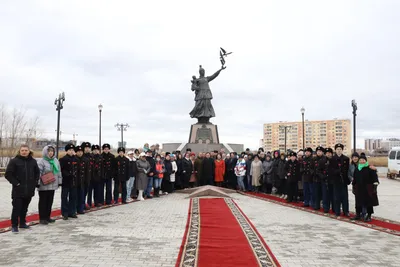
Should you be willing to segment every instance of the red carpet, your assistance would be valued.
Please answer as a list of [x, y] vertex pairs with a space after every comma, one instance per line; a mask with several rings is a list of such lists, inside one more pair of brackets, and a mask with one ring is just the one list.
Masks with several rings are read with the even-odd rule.
[[[400, 236], [400, 222], [391, 221], [387, 219], [375, 217], [370, 221], [372, 222], [354, 221], [350, 220], [350, 218], [342, 216], [338, 218], [334, 213], [330, 212], [329, 214], [325, 214], [322, 209], [316, 211], [311, 207], [303, 207], [303, 202], [293, 203], [286, 203], [286, 200], [280, 198], [276, 196], [260, 193], [248, 192], [244, 194], [254, 197], [290, 207], [298, 209], [320, 215], [347, 222], [370, 228], [384, 232]], [[355, 214], [351, 212], [350, 217], [356, 216]]]
[[188, 220], [186, 230], [176, 266], [224, 267], [247, 266], [280, 266], [261, 236], [258, 233], [255, 228], [239, 208], [231, 199], [215, 198], [205, 198], [203, 199], [193, 199], [190, 204]]

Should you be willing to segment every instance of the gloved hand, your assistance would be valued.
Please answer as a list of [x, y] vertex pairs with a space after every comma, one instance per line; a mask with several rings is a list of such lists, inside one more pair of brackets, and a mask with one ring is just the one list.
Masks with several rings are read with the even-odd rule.
[[373, 186], [373, 190], [374, 194], [377, 194], [377, 189], [378, 183], [374, 183]]

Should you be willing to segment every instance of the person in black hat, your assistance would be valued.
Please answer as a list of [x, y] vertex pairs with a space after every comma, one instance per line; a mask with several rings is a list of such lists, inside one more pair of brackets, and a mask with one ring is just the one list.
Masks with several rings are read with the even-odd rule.
[[[119, 188], [121, 185], [122, 195], [122, 203], [126, 205], [127, 195], [127, 190], [126, 183], [129, 179], [129, 160], [125, 155], [125, 148], [121, 147], [119, 147], [117, 151], [118, 155], [115, 159], [115, 167], [114, 188], [114, 204], [118, 204], [119, 194]], [[153, 153], [150, 150], [149, 153]]]
[[63, 179], [61, 195], [61, 209], [62, 215], [64, 220], [68, 220], [68, 217], [77, 218], [76, 211], [77, 213], [77, 196], [78, 174], [78, 166], [76, 156], [74, 155], [75, 151], [74, 152], [75, 147], [72, 143], [65, 146], [66, 155], [60, 159], [60, 164], [62, 172]]
[[84, 184], [87, 179], [87, 167], [88, 169], [87, 161], [83, 156], [83, 148], [79, 145], [75, 147], [75, 154], [77, 162], [78, 167], [77, 176], [77, 207], [77, 213], [80, 214], [84, 214], [85, 200]]
[[[112, 201], [112, 181], [115, 172], [114, 167], [115, 156], [110, 152], [111, 147], [108, 143], [104, 143], [102, 147], [103, 153], [102, 151], [103, 167], [103, 185], [100, 194], [100, 199], [101, 203], [104, 203], [104, 199], [106, 204], [106, 205], [110, 205]], [[105, 199], [104, 196], [104, 184], [105, 186]]]
[[335, 153], [334, 158], [338, 163], [340, 173], [339, 173], [338, 179], [334, 180], [334, 192], [335, 212], [336, 216], [340, 216], [341, 210], [341, 205], [342, 207], [344, 216], [349, 217], [349, 207], [348, 190], [348, 186], [351, 183], [348, 175], [350, 160], [347, 156], [343, 155], [344, 145], [339, 143], [335, 145], [335, 149], [336, 155]]
[[93, 160], [93, 156], [91, 153], [91, 144], [88, 142], [83, 142], [81, 145], [84, 151], [84, 155], [83, 156], [86, 161], [87, 161], [86, 166], [87, 164], [87, 173], [86, 180], [84, 184], [85, 204], [85, 208], [86, 210], [90, 210], [93, 206], [87, 204], [91, 203], [91, 202], [92, 192], [91, 194], [92, 189], [92, 185], [93, 167], [94, 163]]
[[297, 184], [301, 176], [300, 169], [300, 165], [297, 159], [297, 153], [295, 152], [290, 152], [289, 156], [289, 160], [286, 163], [285, 167], [285, 171], [287, 178], [287, 196], [288, 194], [287, 201], [288, 203], [293, 202], [297, 202]]
[[314, 207], [313, 205], [314, 210], [320, 210], [321, 202], [323, 194], [322, 193], [322, 183], [321, 183], [325, 177], [322, 166], [323, 166], [320, 162], [325, 159], [325, 158], [324, 154], [325, 150], [322, 146], [318, 146], [316, 149], [316, 156], [313, 160], [314, 168], [313, 166], [314, 171], [313, 178], [313, 183], [314, 191], [313, 189]]
[[105, 191], [104, 190], [103, 175], [103, 160], [101, 155], [100, 154], [100, 146], [98, 145], [92, 145], [92, 160], [93, 158], [92, 179], [91, 186], [89, 190], [88, 199], [88, 205], [92, 207], [92, 191], [93, 193], [94, 206], [99, 207], [104, 204], [101, 199], [100, 194], [101, 196], [101, 190]]
[[377, 193], [377, 187], [379, 184], [378, 176], [376, 171], [370, 168], [366, 155], [363, 153], [361, 153], [359, 159], [358, 165], [354, 172], [354, 178], [352, 182], [353, 187], [352, 191], [355, 196], [356, 212], [356, 216], [351, 220], [360, 220], [362, 219], [361, 215], [363, 207], [366, 207], [367, 215], [363, 219], [367, 222], [371, 222], [371, 216], [374, 212], [373, 207], [379, 205]]
[[314, 206], [313, 182], [314, 168], [314, 161], [312, 158], [313, 149], [311, 147], [307, 147], [305, 151], [305, 155], [302, 162], [301, 167], [304, 197], [304, 207]]
[[326, 148], [325, 153], [326, 157], [320, 161], [320, 171], [323, 175], [322, 182], [321, 180], [322, 185], [322, 189], [323, 207], [325, 213], [329, 213], [329, 210], [335, 211], [334, 201], [333, 194], [334, 190], [333, 189], [334, 181], [340, 178], [340, 171], [338, 161], [333, 158], [333, 152], [332, 148]]

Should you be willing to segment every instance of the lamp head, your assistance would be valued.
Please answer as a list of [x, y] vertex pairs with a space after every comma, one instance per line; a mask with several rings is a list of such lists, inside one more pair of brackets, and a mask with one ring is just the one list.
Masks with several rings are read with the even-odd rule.
[[305, 112], [305, 108], [303, 107], [302, 106], [301, 110], [300, 110], [303, 115]]
[[101, 112], [103, 108], [103, 106], [104, 105], [100, 104], [98, 106], [99, 111]]

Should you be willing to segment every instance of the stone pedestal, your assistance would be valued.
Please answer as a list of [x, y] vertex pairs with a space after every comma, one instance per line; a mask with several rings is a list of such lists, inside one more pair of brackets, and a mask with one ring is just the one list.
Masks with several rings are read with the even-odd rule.
[[188, 143], [193, 144], [220, 144], [219, 139], [218, 130], [216, 125], [209, 123], [199, 123], [191, 125], [191, 128]]

